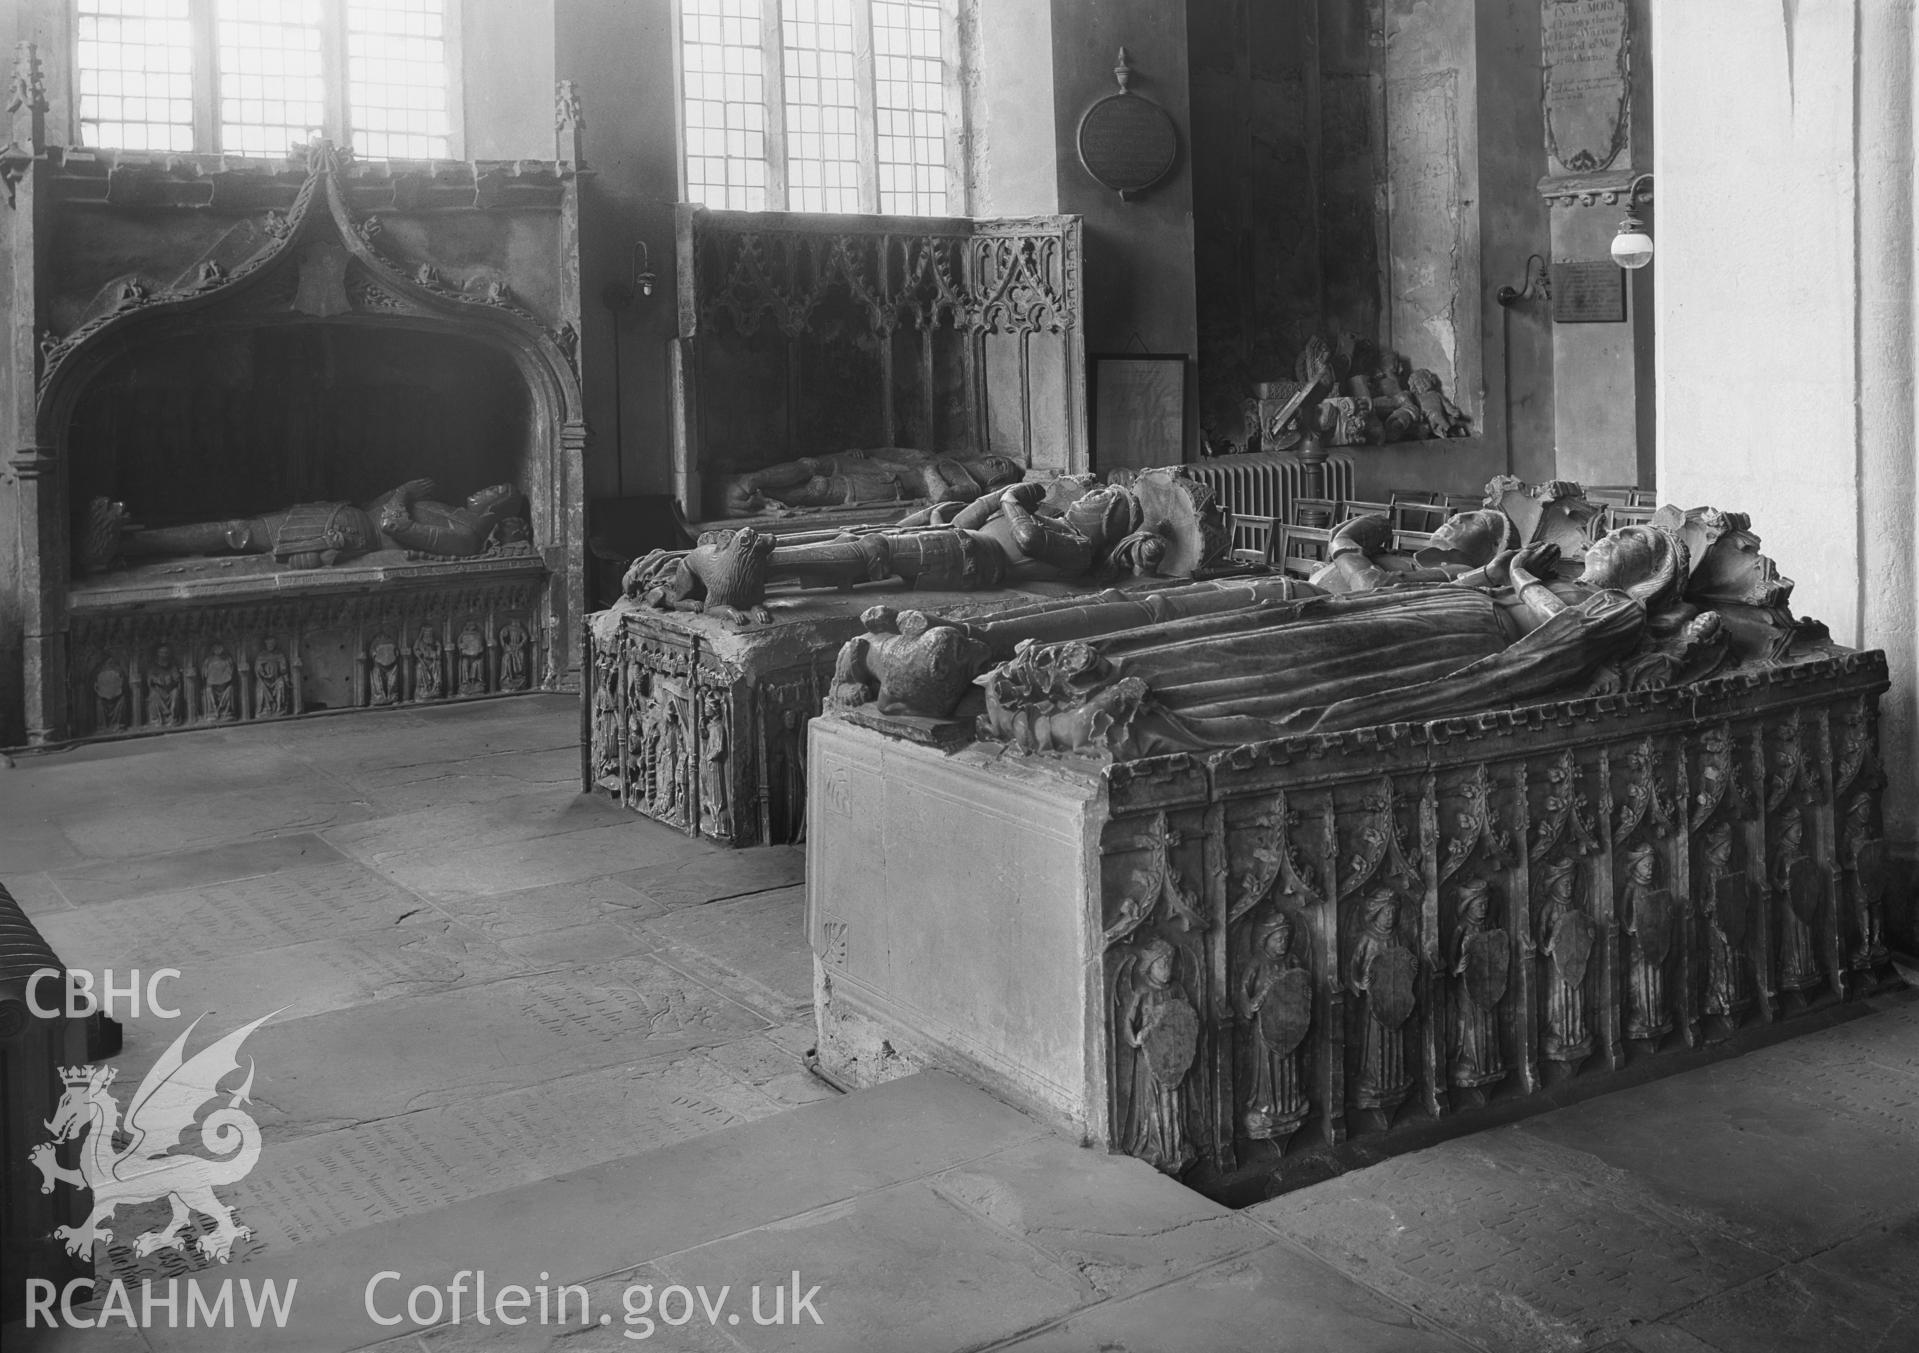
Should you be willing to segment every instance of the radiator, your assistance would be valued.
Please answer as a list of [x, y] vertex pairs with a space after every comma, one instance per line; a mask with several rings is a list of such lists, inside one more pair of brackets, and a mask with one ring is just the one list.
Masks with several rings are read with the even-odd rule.
[[1350, 455], [1333, 454], [1322, 465], [1317, 487], [1307, 478], [1308, 470], [1297, 455], [1284, 452], [1262, 452], [1201, 459], [1184, 467], [1194, 477], [1211, 486], [1222, 504], [1234, 513], [1285, 520], [1296, 497], [1319, 497], [1342, 501], [1353, 496], [1354, 460]]

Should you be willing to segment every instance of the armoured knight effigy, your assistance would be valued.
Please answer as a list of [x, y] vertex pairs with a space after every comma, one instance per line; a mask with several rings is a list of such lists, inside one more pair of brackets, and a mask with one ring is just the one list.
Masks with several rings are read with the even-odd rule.
[[803, 833], [805, 729], [835, 681], [835, 651], [862, 629], [873, 596], [910, 588], [918, 601], [947, 615], [977, 618], [1097, 588], [1168, 585], [1218, 561], [1227, 549], [1226, 521], [1207, 488], [1175, 470], [1155, 470], [1109, 486], [1086, 474], [1004, 486], [989, 496], [935, 503], [900, 526], [774, 537], [748, 525], [704, 533], [694, 549], [655, 552], [633, 563], [622, 605], [592, 618], [583, 785], [614, 794], [637, 812], [730, 845], [798, 840]]
[[[823, 1067], [855, 1085], [928, 1064], [953, 1068], [1091, 1138], [1222, 1193], [1282, 1186], [1458, 1119], [1462, 1128], [1706, 1049], [1734, 1050], [1759, 1032], [1894, 981], [1882, 936], [1888, 895], [1875, 729], [1884, 655], [1843, 649], [1787, 608], [1790, 591], [1740, 513], [1664, 508], [1649, 522], [1610, 531], [1573, 486], [1494, 483], [1484, 517], [1462, 521], [1405, 568], [1371, 567], [1362, 530], [1338, 594], [1302, 597], [1259, 577], [1051, 600], [969, 621], [876, 608], [843, 651], [811, 741], [808, 887]], [[894, 733], [890, 721], [949, 730], [939, 752]]]

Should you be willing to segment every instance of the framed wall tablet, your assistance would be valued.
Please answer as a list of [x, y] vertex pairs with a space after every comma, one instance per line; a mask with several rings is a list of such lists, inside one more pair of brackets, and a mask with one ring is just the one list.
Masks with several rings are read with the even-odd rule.
[[1094, 408], [1092, 451], [1094, 468], [1102, 473], [1121, 468], [1140, 468], [1181, 463], [1184, 455], [1186, 372], [1189, 359], [1185, 354], [1114, 353], [1091, 356], [1090, 392]]

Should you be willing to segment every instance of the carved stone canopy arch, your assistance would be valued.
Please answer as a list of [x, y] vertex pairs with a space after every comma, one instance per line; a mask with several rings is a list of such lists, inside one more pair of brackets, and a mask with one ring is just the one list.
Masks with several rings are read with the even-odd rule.
[[[583, 600], [581, 460], [586, 438], [579, 375], [577, 164], [361, 161], [323, 141], [278, 162], [43, 146], [23, 177], [37, 207], [12, 221], [15, 252], [34, 261], [33, 342], [14, 371], [20, 419], [33, 438], [20, 530], [27, 561], [15, 591], [29, 646], [22, 677], [24, 734], [34, 742], [142, 731], [152, 722], [97, 695], [102, 673], [137, 687], [162, 647], [182, 667], [184, 720], [246, 720], [376, 704], [369, 635], [402, 624], [411, 641], [427, 629], [465, 665], [395, 693], [396, 703], [551, 687], [565, 678]], [[361, 514], [396, 489], [430, 478], [400, 510], [429, 510], [372, 552], [255, 550], [260, 534], [222, 528], [344, 506]], [[506, 483], [512, 530], [435, 526], [479, 489]], [[69, 542], [85, 547], [88, 571], [79, 570]]]

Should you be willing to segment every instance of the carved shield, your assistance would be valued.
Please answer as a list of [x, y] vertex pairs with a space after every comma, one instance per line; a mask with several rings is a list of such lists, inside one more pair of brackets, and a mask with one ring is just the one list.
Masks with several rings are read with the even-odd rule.
[[1854, 863], [1857, 895], [1863, 902], [1872, 903], [1884, 896], [1887, 888], [1885, 857], [1885, 842], [1875, 839], [1862, 843], [1855, 852]]
[[1144, 1040], [1143, 1052], [1156, 1079], [1164, 1085], [1176, 1085], [1184, 1079], [1194, 1060], [1199, 1030], [1197, 1014], [1189, 1003], [1182, 999], [1172, 999], [1166, 1004], [1157, 1023]]
[[1801, 856], [1790, 864], [1787, 871], [1787, 887], [1788, 899], [1795, 915], [1803, 925], [1812, 926], [1818, 917], [1824, 899], [1824, 871], [1814, 860]]
[[1311, 974], [1305, 968], [1291, 968], [1280, 974], [1266, 991], [1258, 1012], [1260, 1031], [1269, 1048], [1280, 1054], [1290, 1054], [1304, 1039], [1311, 1026], [1313, 1003]]
[[1396, 1029], [1403, 1025], [1414, 1008], [1417, 959], [1409, 949], [1395, 943], [1383, 948], [1374, 955], [1367, 978], [1372, 1016], [1386, 1028]]
[[1465, 989], [1470, 1000], [1481, 1009], [1491, 1010], [1503, 999], [1508, 989], [1511, 963], [1511, 946], [1506, 931], [1493, 929], [1467, 936], [1463, 945]]
[[1714, 910], [1717, 928], [1734, 947], [1743, 945], [1749, 930], [1752, 888], [1749, 877], [1743, 873], [1721, 874], [1713, 880]]
[[1673, 903], [1671, 891], [1666, 889], [1640, 891], [1635, 897], [1633, 922], [1638, 942], [1646, 961], [1655, 965], [1662, 964], [1671, 950]]
[[1582, 911], [1569, 910], [1557, 920], [1551, 934], [1552, 954], [1561, 979], [1571, 986], [1579, 986], [1583, 981], [1595, 941], [1596, 928], [1591, 918]]

